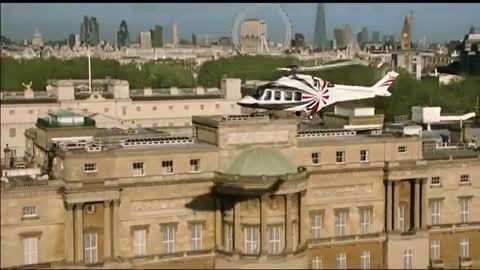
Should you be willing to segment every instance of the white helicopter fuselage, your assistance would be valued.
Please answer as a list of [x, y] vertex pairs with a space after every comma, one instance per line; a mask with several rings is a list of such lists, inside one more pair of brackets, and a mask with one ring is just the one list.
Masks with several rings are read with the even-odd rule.
[[258, 87], [254, 95], [246, 96], [239, 101], [238, 104], [245, 107], [272, 110], [281, 110], [299, 112], [305, 112], [311, 116], [321, 109], [334, 103], [347, 101], [373, 98], [376, 96], [390, 96], [391, 94], [387, 90], [388, 88], [398, 76], [398, 73], [391, 71], [372, 87], [346, 85], [337, 85], [319, 78], [307, 75], [295, 74], [288, 77], [283, 77], [273, 82]]

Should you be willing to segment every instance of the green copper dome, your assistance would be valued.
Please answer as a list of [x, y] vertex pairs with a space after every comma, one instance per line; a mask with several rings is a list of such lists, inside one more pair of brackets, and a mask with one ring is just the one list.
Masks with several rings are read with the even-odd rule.
[[225, 172], [227, 174], [245, 176], [260, 176], [264, 175], [268, 176], [289, 174], [293, 173], [297, 173], [297, 168], [282, 154], [278, 151], [266, 148], [256, 148], [244, 151], [233, 161]]

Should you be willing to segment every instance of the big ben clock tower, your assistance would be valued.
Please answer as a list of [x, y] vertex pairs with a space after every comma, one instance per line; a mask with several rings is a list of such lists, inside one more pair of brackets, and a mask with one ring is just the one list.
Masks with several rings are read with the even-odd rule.
[[401, 48], [402, 50], [406, 50], [411, 49], [411, 32], [412, 24], [411, 26], [412, 16], [413, 13], [410, 9], [410, 13], [405, 17], [401, 32]]

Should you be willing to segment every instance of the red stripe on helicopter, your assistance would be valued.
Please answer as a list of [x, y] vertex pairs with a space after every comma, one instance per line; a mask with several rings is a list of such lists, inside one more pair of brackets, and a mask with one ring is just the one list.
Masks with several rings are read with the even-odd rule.
[[324, 89], [327, 84], [327, 83], [324, 79], [322, 82], [322, 85], [321, 89], [324, 90]]

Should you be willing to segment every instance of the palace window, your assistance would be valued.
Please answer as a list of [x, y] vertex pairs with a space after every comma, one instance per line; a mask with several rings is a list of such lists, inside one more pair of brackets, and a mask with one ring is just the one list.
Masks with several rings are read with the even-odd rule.
[[245, 253], [248, 254], [257, 254], [259, 250], [259, 227], [257, 226], [247, 225], [244, 227], [245, 243]]
[[346, 210], [340, 210], [335, 212], [335, 235], [338, 236], [345, 236], [347, 233], [347, 227], [348, 211]]
[[439, 200], [432, 200], [431, 203], [431, 221], [432, 225], [436, 225], [440, 224], [440, 217], [441, 205], [441, 201]]
[[470, 182], [470, 176], [468, 175], [461, 175], [460, 180], [460, 184], [469, 184]]
[[25, 217], [36, 217], [37, 215], [37, 211], [36, 206], [24, 206], [22, 210], [22, 216]]
[[267, 227], [269, 238], [269, 253], [275, 255], [275, 254], [279, 254], [281, 251], [281, 241], [282, 229], [282, 225], [273, 225]]
[[403, 252], [403, 269], [413, 269], [413, 251], [412, 249], [408, 249]]
[[360, 258], [361, 264], [361, 269], [369, 269], [371, 268], [370, 263], [370, 251], [363, 251], [361, 254]]
[[176, 229], [176, 225], [174, 224], [166, 224], [162, 226], [163, 235], [163, 239], [162, 244], [163, 242], [164, 253], [168, 254], [176, 252], [175, 251], [175, 243]]
[[407, 151], [407, 146], [398, 146], [398, 153], [406, 153]]
[[165, 174], [173, 174], [173, 162], [172, 160], [168, 160], [166, 161], [162, 161], [162, 173]]
[[347, 269], [347, 262], [346, 253], [338, 253], [336, 257], [336, 269]]
[[87, 264], [93, 264], [97, 262], [98, 258], [97, 250], [98, 244], [97, 237], [97, 233], [89, 232], [84, 235], [84, 242], [85, 262]]
[[191, 225], [191, 240], [192, 250], [194, 251], [203, 249], [202, 248], [202, 238], [203, 224], [201, 223], [195, 223]]
[[224, 242], [225, 248], [227, 252], [232, 252], [233, 250], [233, 228], [232, 224], [226, 223], [224, 227]]
[[97, 168], [96, 163], [85, 163], [84, 166], [84, 172], [88, 173], [92, 172], [96, 172], [97, 170]]
[[190, 172], [199, 172], [200, 170], [200, 159], [190, 159]]
[[403, 205], [398, 207], [398, 226], [402, 232], [405, 231], [405, 205], [404, 207]]
[[38, 262], [38, 253], [37, 246], [38, 238], [36, 237], [30, 237], [26, 238], [23, 238], [24, 258], [24, 264], [26, 265], [33, 264], [37, 264]]
[[460, 257], [464, 258], [468, 258], [470, 257], [469, 246], [469, 239], [462, 239], [460, 242]]
[[135, 162], [132, 164], [133, 172], [133, 176], [143, 176], [145, 175], [144, 162]]
[[413, 249], [405, 249], [407, 250], [403, 251], [403, 269], [413, 269]]
[[322, 236], [323, 218], [323, 214], [321, 213], [316, 213], [312, 215], [311, 216], [311, 222], [312, 238], [317, 239], [321, 238]]
[[146, 254], [146, 230], [144, 229], [140, 229], [138, 230], [134, 230], [133, 239], [133, 244], [134, 256], [145, 256]]
[[439, 260], [440, 258], [440, 240], [432, 240], [431, 243], [431, 260]]
[[371, 209], [367, 208], [363, 209], [360, 209], [360, 222], [361, 230], [362, 234], [368, 234], [370, 231]]
[[336, 162], [339, 163], [344, 163], [345, 161], [345, 151], [337, 151], [336, 154]]
[[204, 110], [204, 106], [205, 107], [202, 103], [200, 106], [201, 111], [202, 110]]
[[431, 186], [439, 186], [441, 185], [440, 178], [439, 176], [434, 176], [436, 177], [432, 177], [431, 180]]
[[363, 162], [368, 162], [369, 160], [369, 151], [367, 150], [361, 150], [360, 153], [360, 161]]
[[460, 201], [460, 205], [461, 209], [460, 210], [461, 222], [464, 223], [469, 222], [469, 218], [470, 210], [471, 199], [469, 198], [461, 198]]
[[316, 152], [312, 153], [311, 152], [312, 163], [315, 164], [319, 164], [320, 162], [320, 153]]
[[16, 135], [16, 128], [10, 128], [9, 131], [9, 136], [11, 137], [15, 137]]
[[322, 269], [323, 267], [323, 258], [320, 256], [314, 256], [314, 258], [312, 260], [312, 269]]

